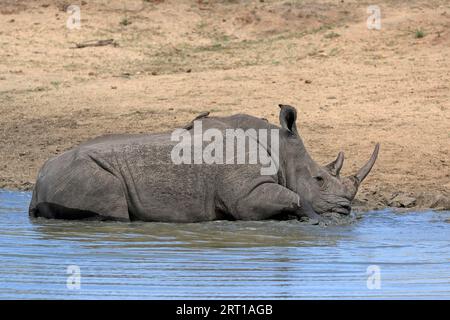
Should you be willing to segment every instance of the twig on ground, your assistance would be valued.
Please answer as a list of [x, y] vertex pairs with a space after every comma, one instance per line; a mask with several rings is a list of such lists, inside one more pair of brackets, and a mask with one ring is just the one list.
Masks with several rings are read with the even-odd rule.
[[107, 39], [105, 40], [92, 40], [80, 43], [75, 43], [75, 47], [74, 48], [96, 47], [101, 46], [105, 46], [110, 45], [117, 46], [117, 43], [113, 41], [115, 40], [113, 39]]

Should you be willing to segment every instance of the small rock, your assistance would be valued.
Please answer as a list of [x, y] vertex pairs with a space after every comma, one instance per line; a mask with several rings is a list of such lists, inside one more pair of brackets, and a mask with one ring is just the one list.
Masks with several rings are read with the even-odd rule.
[[319, 225], [320, 221], [317, 219], [309, 219], [307, 222], [308, 224], [313, 225]]
[[188, 69], [187, 68], [186, 73], [191, 73], [192, 69]]
[[388, 203], [388, 205], [392, 207], [403, 208], [409, 208], [413, 207], [416, 203], [416, 198], [403, 194], [398, 194], [392, 198]]
[[28, 191], [33, 189], [33, 182], [29, 181], [25, 181], [21, 183], [21, 185], [22, 189]]
[[151, 75], [155, 75], [153, 76], [157, 75], [157, 72], [156, 71], [152, 71], [151, 74]]
[[304, 82], [307, 84], [311, 84], [312, 82], [312, 80], [305, 80]]
[[117, 89], [117, 86], [111, 86], [111, 89]]
[[436, 194], [430, 206], [431, 208], [436, 209], [446, 210], [450, 210], [450, 197], [446, 196], [442, 194]]

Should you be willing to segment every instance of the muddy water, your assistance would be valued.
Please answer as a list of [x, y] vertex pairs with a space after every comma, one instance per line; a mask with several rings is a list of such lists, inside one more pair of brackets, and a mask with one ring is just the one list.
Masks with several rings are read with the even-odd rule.
[[[26, 211], [30, 197], [29, 193], [0, 191], [0, 299], [49, 298], [75, 299], [226, 298], [450, 298], [450, 222], [450, 212], [427, 212], [400, 214], [388, 211], [368, 212], [358, 221], [350, 225], [324, 228], [304, 225], [294, 221], [284, 222], [217, 222], [193, 224], [76, 222], [43, 220], [29, 221]], [[67, 274], [68, 266], [72, 266], [73, 274]], [[77, 278], [77, 267], [81, 277]], [[81, 280], [77, 290], [77, 279]]]

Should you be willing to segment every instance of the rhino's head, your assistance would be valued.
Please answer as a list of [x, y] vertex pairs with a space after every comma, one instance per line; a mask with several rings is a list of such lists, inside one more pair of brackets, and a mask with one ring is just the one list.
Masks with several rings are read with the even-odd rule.
[[280, 135], [284, 137], [285, 144], [282, 150], [284, 154], [285, 164], [285, 168], [286, 186], [300, 195], [310, 204], [316, 213], [321, 214], [327, 212], [336, 212], [342, 214], [349, 214], [351, 209], [351, 202], [354, 198], [357, 192], [359, 186], [369, 173], [376, 161], [379, 149], [379, 144], [376, 144], [374, 152], [369, 160], [356, 174], [341, 178], [340, 173], [344, 160], [344, 155], [341, 151], [335, 160], [327, 165], [321, 166], [316, 163], [309, 155], [305, 148], [296, 126], [296, 109], [287, 105], [279, 105], [281, 109], [280, 112], [280, 123], [282, 128]]

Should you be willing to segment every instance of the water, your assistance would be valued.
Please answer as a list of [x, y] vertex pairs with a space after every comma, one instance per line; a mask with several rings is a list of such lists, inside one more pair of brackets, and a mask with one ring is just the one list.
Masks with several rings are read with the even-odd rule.
[[[300, 224], [296, 221], [238, 222], [217, 222], [190, 224], [93, 222], [74, 222], [39, 219], [34, 221], [28, 220], [27, 211], [30, 193], [0, 191], [0, 299], [85, 299], [220, 298], [230, 299], [249, 298], [326, 298], [450, 298], [450, 212], [427, 212], [400, 214], [387, 211], [369, 212], [359, 221], [351, 225], [322, 228]], [[79, 266], [81, 274], [81, 286], [79, 290], [67, 288], [67, 268], [72, 265]], [[376, 290], [377, 274], [373, 274], [367, 288], [367, 268], [379, 271], [381, 288]]]

